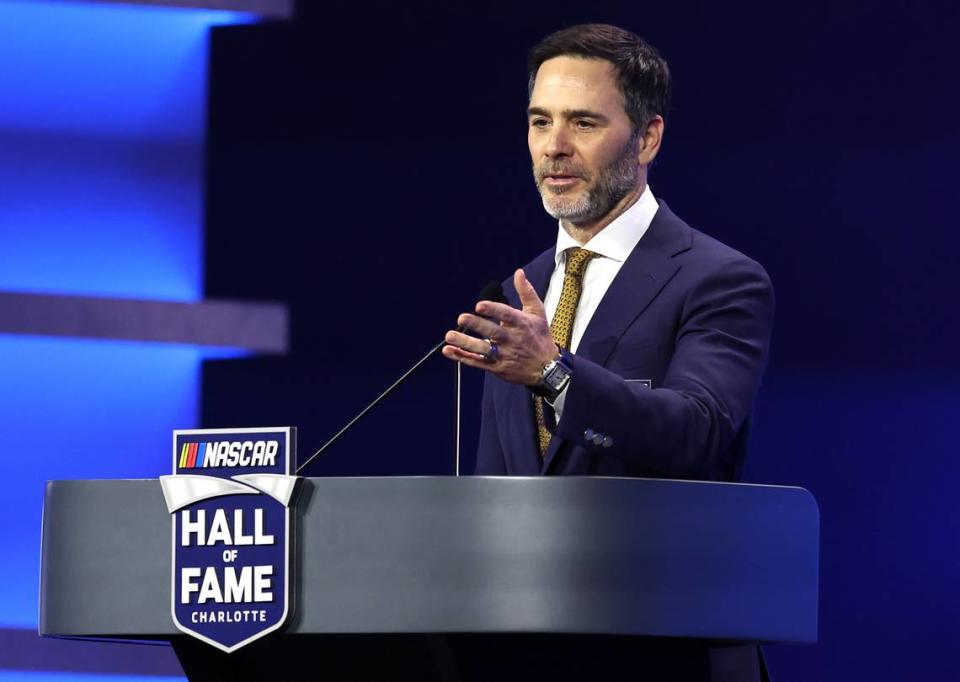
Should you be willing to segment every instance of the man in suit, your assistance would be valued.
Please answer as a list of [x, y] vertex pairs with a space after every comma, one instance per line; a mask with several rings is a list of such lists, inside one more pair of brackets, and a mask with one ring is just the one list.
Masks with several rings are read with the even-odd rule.
[[[641, 476], [736, 481], [746, 453], [752, 407], [767, 357], [773, 314], [772, 286], [761, 265], [687, 225], [654, 197], [647, 181], [649, 168], [662, 146], [671, 79], [666, 63], [654, 49], [632, 33], [607, 25], [582, 25], [549, 36], [531, 51], [528, 141], [536, 184], [547, 212], [559, 221], [557, 242], [506, 282], [507, 304], [483, 300], [457, 320], [463, 330], [446, 333], [445, 357], [486, 371], [481, 432], [476, 473], [492, 475], [580, 475]], [[705, 653], [714, 679], [757, 679], [756, 650], [732, 646]]]
[[[448, 331], [444, 356], [487, 371], [477, 473], [496, 475], [557, 474], [641, 476], [737, 481], [746, 451], [752, 406], [766, 361], [773, 316], [772, 286], [761, 265], [687, 225], [654, 197], [647, 183], [648, 170], [661, 148], [670, 84], [668, 66], [654, 49], [632, 34], [610, 26], [585, 24], [549, 36], [532, 51], [528, 141], [536, 182], [546, 210], [560, 222], [557, 244], [518, 271], [505, 288], [509, 305], [484, 300], [457, 319], [460, 326], [476, 334]], [[564, 292], [568, 258], [578, 246], [589, 252], [580, 277]], [[561, 330], [568, 338], [555, 339], [558, 304], [577, 294], [574, 313]]]

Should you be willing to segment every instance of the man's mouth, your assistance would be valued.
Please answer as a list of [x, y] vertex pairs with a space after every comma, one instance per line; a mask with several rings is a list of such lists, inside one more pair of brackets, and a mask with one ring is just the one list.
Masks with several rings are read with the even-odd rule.
[[555, 174], [548, 174], [544, 176], [544, 183], [549, 186], [554, 187], [567, 187], [572, 185], [581, 180], [580, 176], [569, 174], [557, 173]]

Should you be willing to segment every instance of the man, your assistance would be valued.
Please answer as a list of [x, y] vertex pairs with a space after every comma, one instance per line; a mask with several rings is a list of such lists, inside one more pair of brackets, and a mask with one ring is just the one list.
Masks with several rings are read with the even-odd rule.
[[[773, 317], [773, 291], [765, 270], [749, 258], [688, 226], [655, 198], [647, 182], [649, 169], [661, 149], [670, 88], [668, 65], [652, 47], [628, 31], [605, 25], [582, 25], [563, 30], [546, 38], [531, 51], [528, 141], [536, 184], [548, 213], [560, 221], [556, 245], [516, 272], [504, 288], [509, 305], [485, 300], [457, 319], [462, 331], [447, 332], [444, 356], [487, 372], [476, 474], [642, 476], [737, 481], [746, 452], [753, 403], [766, 362]], [[669, 679], [702, 679], [751, 680], [760, 678], [756, 648], [676, 644], [659, 661], [666, 671], [679, 659], [693, 666]], [[690, 662], [699, 655], [702, 667]]]
[[[607, 25], [582, 25], [550, 35], [531, 51], [528, 141], [535, 180], [547, 212], [560, 221], [557, 244], [515, 273], [505, 292], [510, 305], [481, 300], [474, 314], [461, 314], [457, 324], [476, 335], [450, 330], [443, 355], [487, 372], [476, 474], [496, 475], [552, 474], [646, 476], [737, 481], [746, 451], [752, 405], [766, 360], [773, 316], [773, 290], [765, 271], [755, 262], [686, 225], [654, 197], [647, 182], [648, 170], [661, 148], [671, 81], [667, 65], [655, 50], [632, 33]], [[567, 273], [568, 260], [578, 246], [586, 250], [577, 273]], [[555, 319], [560, 299], [564, 319]]]

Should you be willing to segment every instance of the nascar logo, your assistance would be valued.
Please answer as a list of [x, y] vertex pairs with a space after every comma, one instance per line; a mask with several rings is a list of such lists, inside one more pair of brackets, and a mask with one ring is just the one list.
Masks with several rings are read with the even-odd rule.
[[178, 464], [178, 468], [245, 467], [275, 467], [279, 444], [274, 440], [258, 440], [254, 441], [185, 442], [181, 447]]

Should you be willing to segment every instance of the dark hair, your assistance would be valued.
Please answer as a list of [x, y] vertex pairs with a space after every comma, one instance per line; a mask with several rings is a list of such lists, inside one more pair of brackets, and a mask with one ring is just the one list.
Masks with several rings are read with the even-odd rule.
[[582, 24], [558, 31], [541, 40], [530, 52], [528, 58], [529, 81], [528, 86], [528, 96], [532, 94], [538, 68], [547, 60], [561, 56], [574, 56], [607, 60], [615, 66], [619, 87], [624, 98], [626, 112], [636, 133], [643, 130], [656, 114], [666, 118], [670, 98], [671, 80], [667, 63], [654, 48], [638, 36], [626, 30], [608, 24]]

